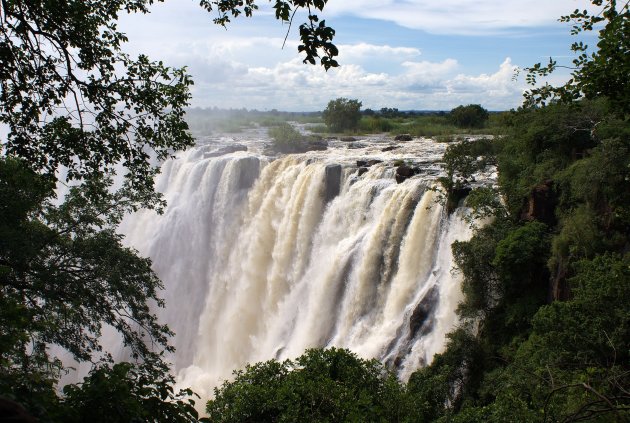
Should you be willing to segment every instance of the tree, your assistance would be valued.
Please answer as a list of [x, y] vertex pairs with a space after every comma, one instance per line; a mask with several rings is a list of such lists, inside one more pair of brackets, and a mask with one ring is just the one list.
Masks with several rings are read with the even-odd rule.
[[361, 115], [360, 110], [362, 103], [356, 99], [338, 98], [329, 102], [322, 115], [325, 123], [330, 131], [339, 132], [356, 129], [358, 125]]
[[[593, 15], [578, 11], [560, 20], [575, 22], [574, 33], [601, 28], [597, 51], [589, 56], [584, 53], [574, 63], [573, 77], [561, 87], [542, 86], [526, 93], [524, 107], [510, 114], [509, 131], [493, 143], [499, 172], [498, 189], [502, 200], [493, 206], [492, 196], [476, 198], [495, 218], [485, 226], [476, 228], [471, 240], [453, 243], [454, 259], [463, 276], [462, 289], [465, 296], [458, 309], [463, 328], [481, 350], [476, 361], [461, 355], [453, 344], [428, 367], [414, 374], [411, 379], [419, 400], [438, 405], [429, 408], [432, 418], [457, 422], [563, 421], [626, 422], [630, 416], [627, 301], [630, 284], [628, 247], [630, 240], [630, 195], [628, 191], [630, 148], [627, 101], [628, 65], [628, 4], [617, 8], [615, 1], [595, 1], [591, 3], [602, 8]], [[461, 146], [446, 149], [447, 183], [458, 173], [467, 174], [478, 165]], [[474, 377], [446, 385], [464, 394], [451, 399], [442, 384], [460, 361], [459, 369], [476, 363]], [[539, 64], [529, 69], [529, 82], [558, 68], [554, 61], [546, 68]], [[573, 50], [585, 52], [586, 46], [574, 43]], [[444, 357], [455, 356], [455, 364], [444, 362]], [[452, 410], [442, 406], [455, 404]]]
[[[127, 37], [116, 28], [119, 13], [147, 13], [154, 0], [117, 0], [106, 2], [0, 0], [0, 124], [9, 127], [0, 162], [0, 373], [0, 394], [23, 402], [31, 412], [44, 419], [64, 421], [63, 401], [72, 401], [76, 410], [110, 389], [131, 393], [124, 407], [161, 410], [182, 399], [172, 392], [163, 353], [172, 349], [168, 342], [171, 331], [159, 322], [148, 304], [164, 305], [158, 294], [162, 284], [152, 270], [150, 260], [139, 257], [136, 251], [122, 246], [116, 227], [125, 213], [144, 207], [161, 209], [164, 205], [160, 194], [155, 192], [153, 178], [158, 170], [153, 159], [162, 160], [194, 143], [184, 119], [184, 108], [188, 105], [192, 81], [185, 69], [174, 69], [141, 55], [134, 59], [121, 50]], [[326, 0], [275, 0], [276, 19], [290, 23], [298, 9], [308, 10], [308, 21], [300, 26], [300, 50], [306, 63], [315, 64], [317, 58], [326, 70], [337, 65], [333, 30], [314, 14], [324, 8]], [[63, 369], [62, 363], [48, 353], [52, 344], [68, 350], [77, 361], [90, 361], [97, 366], [82, 386], [68, 389], [66, 398], [58, 396], [55, 386]], [[241, 15], [251, 16], [257, 8], [254, 0], [200, 0], [202, 8], [219, 14], [213, 21], [222, 26]], [[111, 367], [111, 358], [100, 342], [101, 330], [107, 324], [118, 331], [134, 363]], [[72, 186], [60, 205], [52, 203], [56, 183]], [[194, 418], [191, 408], [185, 405], [173, 414], [173, 420]], [[129, 415], [149, 421], [146, 411]], [[119, 188], [113, 184], [114, 175], [124, 180]], [[101, 404], [104, 409], [117, 404]]]
[[208, 418], [214, 422], [291, 422], [300, 421], [304, 422], [391, 421], [404, 421], [403, 396], [404, 391], [393, 375], [383, 369], [382, 364], [375, 360], [363, 360], [347, 350], [331, 348], [327, 350], [310, 349], [297, 359], [280, 362], [274, 360], [247, 366], [245, 370], [235, 372], [235, 380], [215, 389], [215, 398], [207, 402]]
[[449, 118], [454, 125], [464, 128], [479, 128], [484, 126], [489, 117], [488, 111], [479, 105], [477, 103], [465, 106], [461, 105], [451, 110], [449, 114]]
[[[586, 10], [581, 11], [577, 8], [573, 13], [560, 17], [560, 22], [573, 22], [571, 34], [574, 35], [599, 29], [597, 48], [590, 55], [588, 46], [581, 41], [574, 42], [571, 46], [571, 50], [578, 55], [573, 61], [571, 78], [564, 85], [553, 87], [547, 83], [540, 87], [534, 88], [524, 94], [529, 105], [544, 105], [554, 101], [573, 102], [583, 97], [590, 99], [598, 97], [607, 97], [615, 107], [614, 114], [626, 117], [630, 111], [630, 56], [630, 6], [628, 2], [618, 7], [616, 0], [591, 0], [592, 5], [601, 7], [599, 13], [591, 14]], [[546, 66], [538, 63], [531, 67], [526, 68], [528, 84], [535, 85], [538, 77], [544, 77], [555, 71], [559, 67], [564, 67], [551, 58]]]
[[172, 332], [159, 322], [149, 307], [149, 301], [164, 306], [158, 294], [163, 285], [151, 269], [151, 260], [138, 257], [135, 251], [121, 245], [122, 237], [114, 232], [123, 212], [117, 205], [122, 195], [108, 192], [111, 179], [92, 179], [71, 189], [62, 205], [56, 206], [51, 203], [54, 192], [54, 178], [39, 175], [26, 167], [20, 160], [8, 157], [0, 159], [0, 196], [2, 203], [0, 210], [0, 284], [0, 395], [14, 397], [42, 416], [48, 415], [55, 406], [54, 384], [63, 370], [62, 363], [49, 354], [49, 345], [57, 345], [67, 350], [79, 361], [110, 362], [112, 357], [102, 347], [100, 337], [103, 326], [107, 325], [117, 330], [131, 355], [149, 369], [162, 368], [161, 350], [172, 351], [167, 341]]
[[449, 145], [443, 155], [442, 160], [446, 175], [438, 179], [442, 186], [445, 192], [446, 206], [448, 211], [451, 212], [458, 206], [459, 201], [467, 195], [471, 191], [467, 181], [477, 172], [484, 171], [488, 167], [496, 164], [495, 151], [495, 147], [492, 140], [486, 138], [470, 142], [466, 140]]
[[[142, 206], [156, 205], [160, 200], [153, 190], [153, 177], [156, 171], [149, 160], [152, 154], [161, 160], [193, 143], [183, 118], [190, 96], [188, 88], [192, 82], [184, 69], [173, 69], [140, 55], [136, 60], [121, 51], [121, 46], [128, 38], [117, 29], [116, 19], [121, 12], [148, 13], [152, 0], [120, 0], [104, 3], [76, 0], [60, 2], [34, 2], [3, 0], [0, 4], [0, 77], [0, 123], [8, 125], [10, 130], [5, 147], [6, 154], [26, 159], [35, 170], [53, 174], [62, 166], [68, 169], [67, 178], [76, 180], [113, 172], [117, 164], [124, 165], [126, 186], [141, 196]], [[331, 42], [335, 32], [310, 11], [323, 10], [326, 0], [289, 1], [275, 0], [276, 19], [289, 23], [299, 8], [309, 9], [308, 22], [300, 26], [301, 45], [297, 49], [306, 56], [305, 62], [312, 63], [321, 55], [321, 63], [326, 69], [336, 66], [337, 49]], [[225, 25], [240, 14], [251, 16], [257, 8], [254, 0], [200, 0], [201, 7], [218, 13], [215, 23]]]
[[168, 368], [144, 364], [137, 366], [127, 363], [118, 363], [112, 366], [101, 365], [92, 371], [82, 385], [67, 385], [64, 389], [64, 397], [59, 412], [62, 422], [124, 423], [133, 421], [154, 422], [198, 422], [198, 412], [194, 409], [193, 393], [189, 388], [174, 394], [174, 377], [168, 373]]

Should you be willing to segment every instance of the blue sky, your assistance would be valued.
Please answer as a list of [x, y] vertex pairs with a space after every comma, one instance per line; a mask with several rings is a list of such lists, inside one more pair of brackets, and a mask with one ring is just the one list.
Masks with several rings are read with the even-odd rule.
[[[571, 60], [569, 46], [574, 39], [569, 34], [569, 26], [556, 21], [559, 16], [591, 5], [587, 0], [331, 0], [321, 15], [337, 32], [335, 42], [340, 50], [340, 68], [325, 71], [319, 66], [304, 65], [296, 49], [298, 38], [297, 27], [305, 17], [298, 14], [283, 50], [282, 45], [288, 28], [275, 20], [267, 2], [259, 2], [261, 8], [253, 18], [240, 18], [231, 23], [226, 30], [212, 24], [212, 18], [192, 0], [168, 0], [163, 4], [154, 5], [150, 15], [133, 15], [121, 17], [120, 29], [129, 36], [130, 41], [126, 48], [132, 54], [145, 53], [172, 66], [187, 66], [195, 81], [192, 105], [203, 107], [242, 108], [265, 110], [313, 111], [323, 109], [329, 100], [338, 97], [358, 98], [365, 108], [396, 107], [400, 109], [431, 109], [448, 110], [460, 104], [478, 103], [491, 110], [502, 110], [518, 107], [525, 87], [524, 77], [514, 78], [515, 70], [552, 57], [568, 65]], [[550, 78], [550, 83], [560, 83], [567, 78], [567, 73], [558, 73]]]

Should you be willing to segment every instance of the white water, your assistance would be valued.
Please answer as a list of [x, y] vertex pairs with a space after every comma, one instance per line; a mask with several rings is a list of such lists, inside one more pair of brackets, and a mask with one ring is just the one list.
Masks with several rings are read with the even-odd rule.
[[[446, 333], [456, 324], [455, 308], [461, 297], [458, 278], [452, 274], [451, 242], [469, 237], [470, 231], [457, 212], [449, 218], [437, 202], [431, 187], [444, 146], [427, 140], [416, 140], [393, 152], [382, 153], [383, 142], [367, 140], [362, 148], [351, 150], [340, 144], [328, 151], [286, 156], [272, 161], [256, 151], [256, 143], [249, 143], [254, 152], [241, 152], [213, 158], [203, 158], [208, 146], [192, 149], [165, 163], [156, 185], [170, 204], [164, 216], [145, 211], [127, 219], [123, 226], [127, 242], [152, 258], [156, 272], [164, 280], [167, 308], [158, 312], [176, 333], [174, 366], [182, 386], [189, 386], [203, 396], [247, 362], [298, 357], [306, 348], [331, 346], [346, 347], [364, 357], [376, 357], [397, 370], [403, 380], [443, 349]], [[427, 172], [396, 184], [392, 163], [396, 158], [419, 161]], [[326, 165], [341, 164], [340, 194], [326, 203]], [[383, 160], [358, 177], [356, 161], [374, 158]]]

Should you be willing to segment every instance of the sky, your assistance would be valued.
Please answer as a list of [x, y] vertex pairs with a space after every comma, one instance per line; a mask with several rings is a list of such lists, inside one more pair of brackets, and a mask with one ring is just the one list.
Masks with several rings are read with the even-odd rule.
[[[527, 87], [522, 69], [552, 57], [562, 64], [570, 64], [573, 56], [568, 47], [576, 39], [569, 34], [570, 26], [556, 21], [560, 16], [590, 6], [588, 0], [329, 0], [320, 18], [337, 31], [334, 42], [339, 49], [340, 67], [326, 71], [322, 67], [302, 64], [303, 57], [297, 52], [299, 24], [306, 20], [305, 14], [298, 13], [291, 29], [275, 20], [269, 2], [259, 0], [260, 10], [251, 18], [240, 17], [223, 28], [212, 24], [213, 16], [202, 9], [195, 0], [167, 0], [152, 6], [150, 15], [121, 15], [119, 29], [127, 34], [129, 42], [124, 48], [133, 55], [142, 53], [175, 67], [186, 66], [194, 81], [191, 105], [197, 107], [242, 108], [262, 110], [307, 111], [323, 110], [330, 99], [343, 97], [361, 100], [364, 108], [394, 107], [403, 110], [449, 110], [461, 104], [479, 104], [490, 110], [507, 110], [521, 105], [523, 92]], [[560, 84], [569, 77], [566, 71], [553, 74], [549, 83]], [[592, 36], [584, 40], [589, 44], [596, 44]]]

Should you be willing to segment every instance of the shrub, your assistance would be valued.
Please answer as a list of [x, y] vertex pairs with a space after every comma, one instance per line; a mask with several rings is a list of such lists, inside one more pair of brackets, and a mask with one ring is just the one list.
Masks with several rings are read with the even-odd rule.
[[450, 121], [457, 126], [463, 128], [478, 128], [483, 127], [489, 118], [489, 112], [478, 104], [472, 104], [465, 106], [458, 106], [450, 111], [449, 115]]
[[340, 132], [347, 130], [356, 130], [361, 117], [360, 108], [362, 103], [356, 99], [352, 100], [344, 98], [338, 98], [329, 102], [322, 115], [325, 123], [331, 131]]

